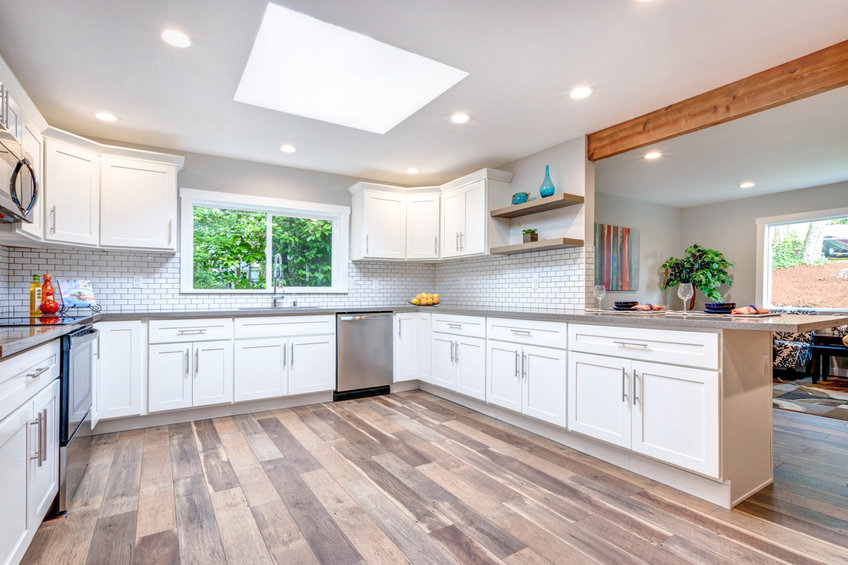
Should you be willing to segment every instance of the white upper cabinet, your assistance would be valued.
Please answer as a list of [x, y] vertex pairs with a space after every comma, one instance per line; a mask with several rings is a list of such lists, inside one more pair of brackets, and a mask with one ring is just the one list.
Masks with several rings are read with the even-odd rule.
[[408, 194], [406, 201], [406, 259], [435, 259], [439, 257], [439, 217], [440, 199], [438, 193]]
[[509, 226], [495, 221], [490, 216], [489, 210], [500, 207], [509, 200], [511, 173], [489, 169], [484, 169], [441, 186], [441, 257], [454, 257], [486, 254], [489, 247], [495, 247], [507, 244], [509, 239]]
[[405, 254], [405, 199], [403, 195], [379, 192], [363, 191], [363, 198], [363, 258], [403, 259]]
[[460, 234], [465, 228], [465, 200], [463, 191], [456, 190], [442, 195], [441, 200], [441, 208], [442, 212], [441, 221], [442, 230], [441, 237], [441, 256], [446, 258], [460, 255]]
[[21, 131], [21, 142], [24, 149], [29, 155], [39, 184], [39, 194], [32, 212], [32, 223], [23, 222], [16, 224], [20, 233], [35, 240], [40, 240], [44, 238], [44, 204], [43, 189], [44, 185], [43, 164], [44, 138], [33, 123], [25, 121]]
[[110, 247], [156, 249], [176, 251], [177, 166], [172, 164], [109, 156], [104, 156], [101, 160], [101, 183], [100, 190], [101, 206], [100, 245]]
[[45, 239], [51, 241], [96, 246], [99, 242], [99, 179], [100, 175], [99, 156], [94, 152], [63, 142], [47, 138], [45, 145], [45, 171], [43, 187], [44, 191], [47, 224], [45, 232]]

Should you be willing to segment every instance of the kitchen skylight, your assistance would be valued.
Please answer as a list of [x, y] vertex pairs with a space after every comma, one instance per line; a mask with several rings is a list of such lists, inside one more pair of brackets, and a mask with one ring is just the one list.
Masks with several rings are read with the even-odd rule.
[[384, 134], [467, 76], [466, 72], [269, 2], [235, 96], [235, 101], [376, 133]]

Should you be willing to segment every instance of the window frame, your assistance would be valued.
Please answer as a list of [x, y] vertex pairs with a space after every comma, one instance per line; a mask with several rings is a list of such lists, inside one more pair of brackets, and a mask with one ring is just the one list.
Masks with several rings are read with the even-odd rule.
[[193, 210], [194, 206], [206, 206], [269, 214], [273, 216], [281, 216], [332, 220], [332, 285], [325, 287], [279, 287], [289, 294], [346, 294], [348, 290], [349, 239], [350, 207], [328, 204], [195, 189], [181, 187], [179, 192], [180, 202], [180, 239], [178, 248], [180, 255], [180, 293], [189, 294], [270, 294], [274, 291], [271, 283], [272, 260], [271, 221], [267, 222], [268, 236], [266, 240], [266, 279], [268, 287], [261, 289], [193, 289], [194, 276], [193, 251], [194, 218]]
[[[774, 306], [771, 302], [770, 290], [771, 286], [771, 255], [770, 242], [766, 235], [766, 228], [773, 225], [790, 224], [811, 221], [833, 219], [848, 216], [848, 208], [833, 209], [812, 211], [766, 217], [756, 218], [757, 235], [756, 240], [756, 303], [768, 308], [788, 308], [781, 306]], [[789, 308], [810, 309], [826, 313], [843, 312], [845, 308], [832, 308], [793, 306]]]

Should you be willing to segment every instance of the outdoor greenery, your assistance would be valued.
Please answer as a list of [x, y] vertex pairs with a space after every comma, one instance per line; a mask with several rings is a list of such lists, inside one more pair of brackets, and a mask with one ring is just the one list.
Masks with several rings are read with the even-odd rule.
[[271, 287], [265, 273], [270, 260], [267, 256], [267, 245], [268, 222], [271, 221], [271, 253], [282, 255], [283, 267], [279, 282], [280, 286], [301, 287], [324, 287], [332, 285], [332, 221], [269, 215], [263, 212], [251, 212], [213, 207], [195, 206], [194, 211], [194, 243], [193, 270], [194, 288], [207, 290], [252, 289], [262, 290]]
[[683, 283], [690, 283], [696, 288], [702, 291], [707, 298], [715, 302], [723, 300], [718, 288], [722, 285], [732, 286], [732, 278], [727, 271], [736, 264], [727, 261], [722, 253], [699, 245], [694, 244], [685, 250], [686, 255], [680, 259], [672, 257], [666, 260], [662, 266], [666, 271], [666, 278], [663, 284], [664, 289]]
[[772, 246], [772, 257], [771, 264], [773, 269], [788, 268], [798, 266], [803, 264], [802, 253], [804, 246], [804, 242], [800, 235], [795, 231], [791, 231], [782, 238], [774, 242]]
[[210, 207], [202, 207], [196, 206], [194, 212], [194, 289], [265, 289], [266, 263], [266, 242], [267, 234], [265, 213], [240, 211]]
[[280, 253], [283, 259], [283, 269], [280, 285], [298, 287], [323, 287], [332, 285], [332, 221], [290, 217], [276, 216], [272, 220], [272, 255]]

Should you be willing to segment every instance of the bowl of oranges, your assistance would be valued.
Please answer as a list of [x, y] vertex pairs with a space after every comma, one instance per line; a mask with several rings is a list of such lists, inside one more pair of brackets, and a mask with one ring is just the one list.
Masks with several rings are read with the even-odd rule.
[[440, 301], [439, 294], [420, 293], [410, 300], [409, 299], [409, 303], [418, 306], [431, 306], [438, 305]]

